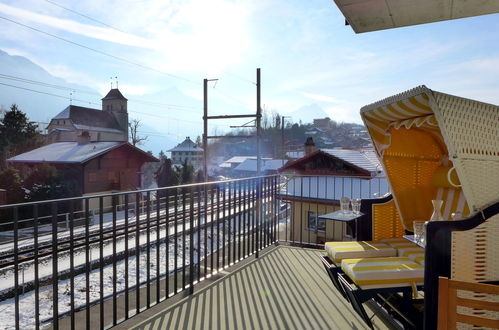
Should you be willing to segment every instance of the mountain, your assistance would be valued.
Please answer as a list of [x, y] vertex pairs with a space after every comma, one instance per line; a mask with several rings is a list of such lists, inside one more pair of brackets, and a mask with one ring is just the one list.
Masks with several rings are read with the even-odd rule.
[[[73, 93], [73, 104], [97, 109], [101, 109], [99, 92], [89, 87], [71, 83], [52, 75], [44, 69], [23, 56], [14, 56], [0, 50], [0, 108], [9, 109], [12, 104], [17, 104], [22, 111], [26, 113], [31, 121], [39, 122], [41, 127], [69, 105], [70, 89], [86, 91], [91, 94], [77, 92]], [[140, 146], [142, 150], [151, 151], [156, 155], [162, 150], [164, 151], [174, 147], [181, 140], [188, 136], [196, 136], [201, 134], [202, 123], [194, 127], [183, 125], [178, 119], [194, 117], [187, 111], [192, 111], [195, 105], [199, 105], [199, 101], [185, 95], [175, 88], [152, 94], [140, 96], [139, 99], [149, 101], [145, 103], [134, 101], [134, 97], [125, 95], [129, 100], [129, 117], [141, 119], [140, 136], [148, 135], [148, 139]], [[180, 104], [188, 106], [184, 108], [157, 107], [157, 102]], [[42, 82], [43, 84], [23, 82], [12, 77], [27, 79], [33, 82]], [[75, 101], [75, 99], [92, 100], [92, 104]], [[49, 87], [48, 84], [66, 87], [69, 89], [57, 87]]]
[[[72, 89], [85, 90], [91, 93], [97, 93], [96, 91], [84, 86], [69, 83], [62, 79], [53, 76], [42, 68], [23, 56], [13, 56], [0, 50], [0, 107], [9, 108], [11, 104], [16, 103], [22, 111], [26, 112], [32, 121], [43, 122], [47, 122], [53, 117], [69, 105], [69, 100], [60, 97], [44, 94], [45, 93], [58, 95], [69, 98], [71, 94], [69, 90], [51, 88], [38, 84], [30, 84], [23, 82], [10, 79], [6, 76], [23, 78], [48, 84], [64, 86]], [[96, 106], [77, 102], [72, 103], [81, 106], [95, 107]], [[75, 93], [74, 98], [88, 99], [88, 95], [80, 96]], [[7, 85], [17, 86], [22, 88], [15, 88]]]
[[313, 119], [324, 118], [329, 116], [319, 105], [315, 104], [308, 105], [302, 106], [296, 110], [292, 112], [288, 115], [292, 117], [294, 122], [302, 121], [304, 123], [312, 123]]

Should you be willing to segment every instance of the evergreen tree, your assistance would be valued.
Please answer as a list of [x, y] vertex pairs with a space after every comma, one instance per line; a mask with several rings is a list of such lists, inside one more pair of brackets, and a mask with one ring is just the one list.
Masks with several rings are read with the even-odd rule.
[[26, 114], [20, 110], [16, 104], [14, 104], [10, 107], [10, 111], [6, 112], [4, 118], [0, 122], [0, 168], [5, 167], [5, 162], [8, 158], [30, 150], [41, 144], [39, 139], [40, 135], [37, 131], [37, 125], [30, 122]]
[[[159, 188], [164, 187], [174, 186], [179, 184], [178, 174], [172, 169], [172, 163], [170, 159], [166, 158], [161, 158], [161, 152], [160, 157], [161, 160], [160, 165], [156, 173], [155, 173], [157, 184]], [[166, 196], [166, 191], [159, 191], [160, 198]]]
[[7, 203], [10, 204], [15, 203], [19, 203], [24, 201], [24, 192], [22, 188], [22, 182], [21, 177], [18, 170], [12, 167], [8, 167], [0, 171], [0, 189], [5, 189], [7, 193]]
[[194, 171], [195, 173], [193, 166], [185, 159], [182, 165], [182, 167], [180, 171], [180, 183], [183, 184], [189, 184], [193, 182], [194, 176]]

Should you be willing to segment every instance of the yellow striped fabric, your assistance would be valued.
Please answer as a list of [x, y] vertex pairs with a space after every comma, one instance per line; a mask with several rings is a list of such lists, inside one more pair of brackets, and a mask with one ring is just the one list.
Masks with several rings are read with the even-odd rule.
[[421, 94], [405, 98], [400, 101], [395, 101], [389, 104], [368, 110], [362, 112], [362, 116], [372, 138], [380, 151], [386, 149], [390, 144], [390, 135], [389, 130], [392, 126], [396, 129], [403, 127], [408, 129], [412, 127], [438, 128], [438, 123], [429, 104], [429, 99], [428, 95], [422, 92]]
[[405, 248], [397, 249], [397, 255], [400, 257], [406, 257], [410, 258], [411, 255], [417, 254], [422, 255], [424, 256], [425, 250], [422, 248], [418, 246], [414, 246], [416, 247]]
[[452, 220], [452, 213], [460, 212], [464, 218], [470, 215], [470, 210], [463, 192], [462, 189], [442, 187], [437, 190], [437, 193], [435, 199], [444, 201], [441, 209], [443, 218], [445, 220]]
[[348, 275], [355, 284], [364, 289], [392, 287], [400, 287], [422, 285], [424, 281], [424, 267], [412, 260], [406, 257], [396, 257], [392, 258], [368, 258], [346, 259], [342, 260], [341, 265], [342, 270]]
[[329, 242], [325, 243], [325, 250], [328, 256], [336, 263], [340, 263], [344, 259], [378, 257], [392, 257], [397, 255], [397, 250], [384, 243], [378, 242], [352, 241], [350, 242]]

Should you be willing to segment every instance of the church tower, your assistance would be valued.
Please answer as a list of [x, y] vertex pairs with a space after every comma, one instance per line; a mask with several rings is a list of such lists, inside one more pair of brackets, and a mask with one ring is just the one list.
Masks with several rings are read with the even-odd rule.
[[125, 133], [125, 141], [128, 141], [128, 123], [127, 100], [117, 88], [115, 89], [111, 89], [108, 93], [102, 100], [102, 110], [110, 113], [114, 116], [118, 123], [120, 127]]

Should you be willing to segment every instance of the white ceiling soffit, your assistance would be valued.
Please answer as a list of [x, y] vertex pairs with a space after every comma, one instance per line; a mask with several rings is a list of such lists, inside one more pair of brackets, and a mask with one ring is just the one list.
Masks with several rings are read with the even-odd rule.
[[481, 15], [499, 13], [499, 0], [334, 0], [334, 1], [356, 33], [360, 33], [407, 26], [441, 21]]

